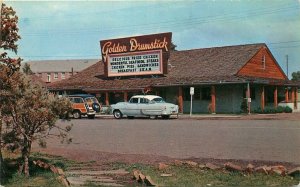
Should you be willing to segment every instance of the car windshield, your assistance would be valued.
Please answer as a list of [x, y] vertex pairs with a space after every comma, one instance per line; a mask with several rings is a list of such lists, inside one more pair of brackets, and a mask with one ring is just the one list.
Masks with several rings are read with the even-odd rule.
[[154, 101], [157, 103], [164, 103], [166, 102], [162, 99], [164, 98], [158, 97], [151, 100]]

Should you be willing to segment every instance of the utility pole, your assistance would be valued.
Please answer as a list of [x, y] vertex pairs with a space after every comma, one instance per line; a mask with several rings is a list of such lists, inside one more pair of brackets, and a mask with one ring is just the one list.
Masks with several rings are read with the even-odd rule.
[[286, 63], [287, 73], [287, 77], [289, 77], [288, 66], [288, 55], [286, 55]]

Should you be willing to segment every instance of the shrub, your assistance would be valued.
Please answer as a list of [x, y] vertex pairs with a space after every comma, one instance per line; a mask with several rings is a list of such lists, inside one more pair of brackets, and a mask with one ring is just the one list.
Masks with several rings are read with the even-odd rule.
[[287, 113], [291, 113], [293, 110], [288, 106], [285, 107], [281, 106], [276, 107], [278, 108], [269, 107], [265, 107], [263, 111], [260, 107], [257, 108], [252, 111], [253, 113], [264, 114], [268, 114], [283, 113], [283, 112]]
[[253, 113], [255, 113], [262, 114], [263, 112], [263, 110], [259, 107], [255, 109], [254, 108]]
[[272, 107], [265, 107], [263, 113], [268, 114], [272, 114], [276, 113], [276, 109]]
[[288, 106], [287, 105], [284, 109], [284, 112], [287, 113], [292, 113], [293, 110]]
[[247, 101], [244, 99], [241, 103], [241, 104], [240, 108], [242, 113], [247, 113], [248, 111]]
[[277, 112], [278, 113], [283, 113], [285, 108], [282, 106], [278, 106], [276, 110]]

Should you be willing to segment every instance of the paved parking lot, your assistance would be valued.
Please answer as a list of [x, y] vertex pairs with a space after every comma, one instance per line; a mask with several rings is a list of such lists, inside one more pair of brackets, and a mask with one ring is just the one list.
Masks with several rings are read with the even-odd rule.
[[93, 120], [84, 119], [80, 120], [72, 120], [74, 126], [71, 132], [74, 141], [70, 145], [60, 144], [58, 140], [48, 140], [48, 148], [64, 148], [65, 151], [69, 150], [90, 150], [126, 154], [139, 154], [167, 156], [174, 158], [188, 158], [192, 157], [199, 158], [232, 159], [277, 161], [290, 162], [300, 164], [300, 121], [270, 120], [178, 120], [174, 119], [168, 120], [160, 120], [140, 119], [130, 120], [126, 119], [118, 120], [111, 119]]

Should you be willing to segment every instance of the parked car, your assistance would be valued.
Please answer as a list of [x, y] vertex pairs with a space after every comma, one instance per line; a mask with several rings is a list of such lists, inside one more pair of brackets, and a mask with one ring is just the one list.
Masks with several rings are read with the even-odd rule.
[[73, 112], [72, 110], [72, 115], [75, 119], [79, 119], [84, 115], [85, 115], [90, 119], [94, 119], [95, 117], [96, 112], [100, 112], [101, 106], [98, 101], [93, 95], [85, 94], [77, 94], [75, 95], [68, 95], [67, 98], [69, 98], [72, 104]]
[[154, 95], [137, 95], [130, 98], [129, 102], [120, 102], [114, 105], [111, 105], [112, 112], [115, 118], [118, 119], [122, 118], [124, 114], [125, 115], [129, 118], [140, 117], [156, 117], [160, 116], [164, 119], [168, 119], [171, 115], [178, 115], [178, 105], [173, 104], [165, 102], [162, 97]]

